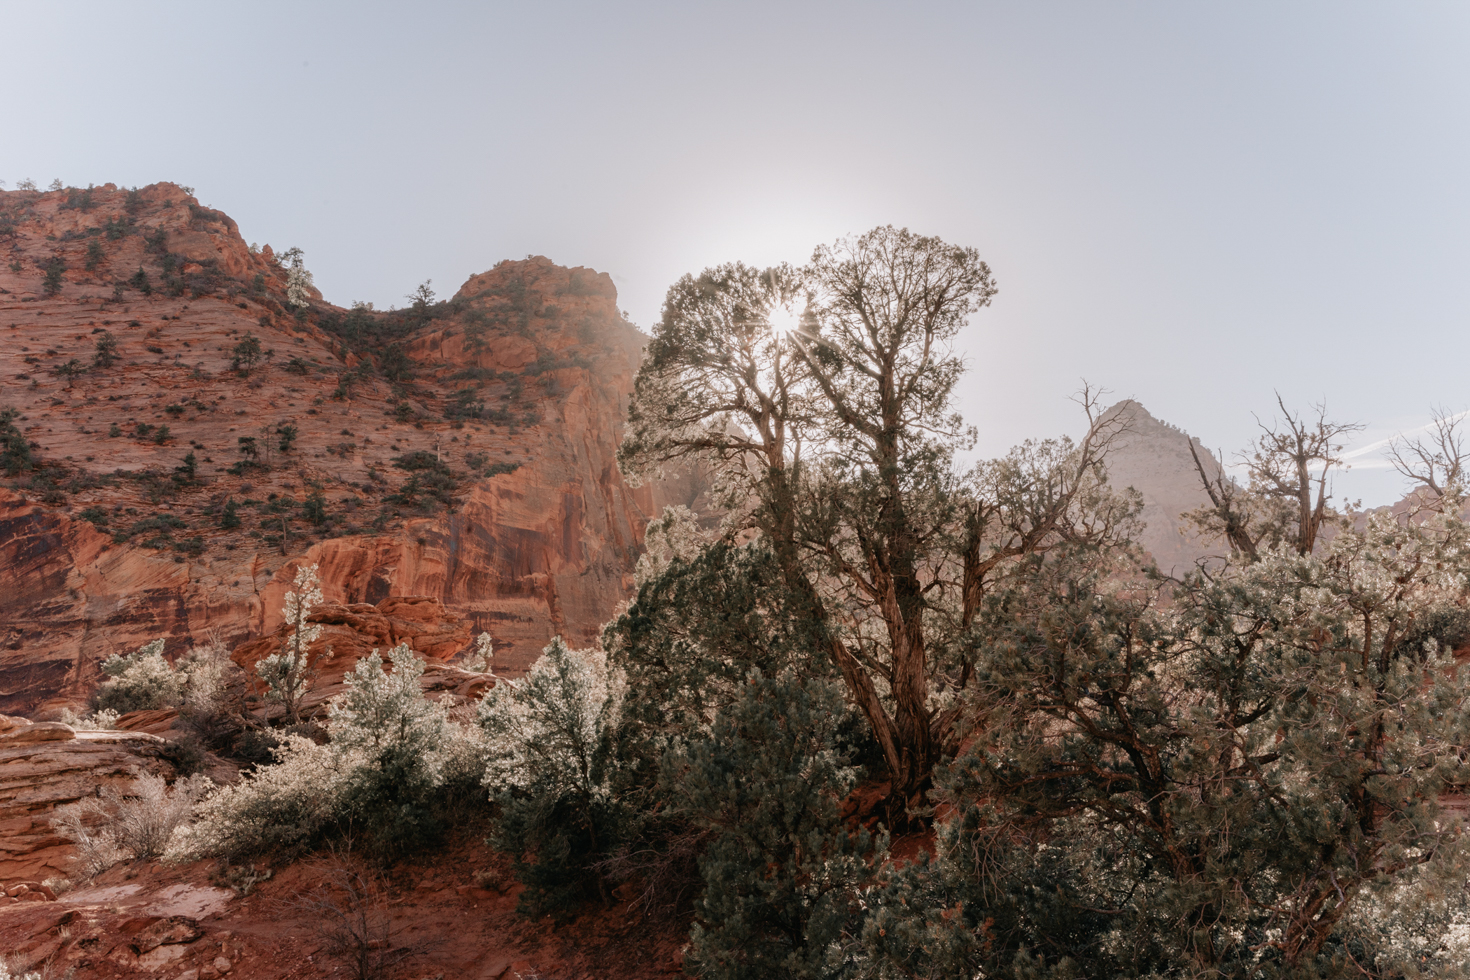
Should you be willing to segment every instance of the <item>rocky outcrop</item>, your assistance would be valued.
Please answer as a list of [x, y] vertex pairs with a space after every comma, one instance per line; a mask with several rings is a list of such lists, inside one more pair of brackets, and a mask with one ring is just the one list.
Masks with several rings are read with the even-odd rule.
[[[621, 481], [614, 456], [644, 337], [620, 316], [607, 275], [557, 266], [543, 258], [503, 263], [470, 279], [450, 302], [407, 313], [352, 312], [315, 301], [300, 311], [285, 304], [285, 275], [268, 248], [251, 250], [230, 220], [170, 184], [130, 193], [106, 185], [87, 192], [0, 192], [0, 250], [8, 245], [12, 262], [0, 266], [0, 407], [18, 412], [13, 423], [43, 466], [0, 482], [0, 633], [0, 711], [32, 713], [85, 697], [104, 658], [163, 636], [170, 658], [213, 636], [231, 645], [277, 628], [281, 597], [301, 562], [318, 564], [328, 600], [347, 606], [403, 595], [436, 597], [449, 613], [494, 636], [501, 670], [525, 669], [553, 634], [585, 645], [628, 592], [644, 525], [668, 503], [694, 503], [701, 487], [690, 479], [632, 490]], [[451, 505], [418, 495], [404, 460], [434, 463], [452, 476]], [[259, 341], [265, 357], [249, 374], [232, 369], [235, 348], [249, 335]], [[118, 362], [94, 367], [94, 345], [105, 330], [117, 341]], [[241, 526], [224, 527], [223, 507], [233, 500]], [[151, 292], [128, 285], [141, 268]], [[242, 440], [254, 440], [256, 458], [241, 454]]]
[[1129, 399], [1112, 406], [1101, 417], [1105, 421], [1124, 415], [1129, 421], [1127, 430], [1118, 438], [1106, 461], [1109, 480], [1114, 486], [1136, 488], [1143, 500], [1142, 518], [1146, 525], [1139, 542], [1150, 552], [1162, 571], [1178, 574], [1191, 568], [1204, 556], [1221, 554], [1220, 545], [1198, 535], [1182, 514], [1209, 504], [1190, 451], [1191, 442], [1212, 479], [1219, 473], [1219, 464], [1200, 442], [1181, 429], [1154, 418], [1139, 402]]
[[173, 773], [162, 755], [164, 740], [151, 734], [116, 731], [78, 731], [59, 723], [32, 723], [5, 716], [0, 723], [0, 783], [0, 885], [23, 880], [40, 881], [65, 873], [73, 848], [49, 826], [57, 807], [94, 794], [107, 784], [129, 784], [138, 772]]
[[[457, 703], [479, 698], [496, 680], [487, 673], [465, 670], [448, 662], [472, 645], [470, 631], [465, 622], [447, 611], [441, 600], [430, 596], [391, 597], [376, 605], [361, 603], [322, 606], [308, 620], [323, 627], [321, 634], [308, 650], [312, 676], [311, 691], [302, 702], [306, 717], [320, 716], [328, 702], [345, 689], [344, 678], [362, 657], [377, 649], [386, 663], [389, 649], [404, 643], [425, 661], [425, 671], [420, 680], [421, 689], [436, 700], [446, 694], [454, 695]], [[282, 623], [272, 633], [240, 645], [230, 656], [252, 679], [257, 661], [282, 649], [290, 631]], [[160, 722], [124, 717], [119, 724], [130, 729]], [[277, 716], [282, 710], [275, 706], [268, 714]]]

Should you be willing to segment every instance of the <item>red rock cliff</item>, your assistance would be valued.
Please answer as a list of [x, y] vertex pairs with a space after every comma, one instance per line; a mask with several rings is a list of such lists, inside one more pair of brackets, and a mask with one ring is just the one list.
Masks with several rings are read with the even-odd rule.
[[[274, 630], [296, 565], [318, 563], [329, 602], [377, 602], [390, 595], [431, 597], [496, 640], [497, 670], [525, 668], [553, 634], [587, 644], [628, 591], [644, 525], [666, 502], [692, 503], [699, 488], [689, 481], [633, 491], [622, 482], [613, 456], [644, 337], [620, 316], [609, 276], [536, 258], [500, 264], [466, 283], [451, 301], [398, 312], [347, 311], [312, 298], [305, 308], [286, 303], [287, 270], [243, 242], [234, 223], [170, 184], [130, 193], [109, 185], [84, 191], [0, 192], [0, 411], [10, 408], [33, 462], [0, 482], [0, 712], [29, 713], [53, 697], [75, 698], [91, 688], [99, 660], [162, 635], [171, 656], [213, 632], [231, 643]], [[105, 331], [116, 340], [117, 363], [97, 365], [96, 344]], [[262, 349], [258, 365], [238, 364], [238, 346], [253, 336]], [[232, 501], [239, 526], [229, 528], [224, 508]]]

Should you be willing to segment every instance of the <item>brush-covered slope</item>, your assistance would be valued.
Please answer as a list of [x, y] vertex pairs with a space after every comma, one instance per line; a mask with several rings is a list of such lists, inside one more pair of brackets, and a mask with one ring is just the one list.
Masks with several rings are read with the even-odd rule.
[[[644, 523], [667, 502], [693, 502], [691, 484], [630, 490], [620, 478], [613, 456], [643, 337], [619, 315], [610, 277], [537, 258], [503, 263], [469, 280], [451, 300], [388, 313], [330, 306], [312, 289], [287, 302], [288, 271], [271, 252], [246, 245], [234, 222], [170, 183], [133, 191], [114, 188], [0, 192], [0, 413], [13, 410], [0, 439], [0, 712], [26, 713], [91, 689], [99, 660], [162, 636], [170, 656], [213, 633], [230, 643], [276, 628], [282, 598], [298, 563], [318, 563], [329, 602], [377, 602], [389, 595], [429, 595], [496, 641], [498, 671], [525, 667], [554, 633], [585, 644], [628, 590]], [[98, 358], [98, 343], [111, 336], [117, 359]]]

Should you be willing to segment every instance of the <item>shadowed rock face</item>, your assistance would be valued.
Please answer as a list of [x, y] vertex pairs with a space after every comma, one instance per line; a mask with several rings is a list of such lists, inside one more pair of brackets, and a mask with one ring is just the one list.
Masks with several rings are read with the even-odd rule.
[[1209, 504], [1190, 452], [1191, 441], [1212, 479], [1219, 471], [1219, 464], [1206, 448], [1182, 430], [1156, 419], [1137, 401], [1125, 400], [1109, 408], [1101, 417], [1106, 421], [1122, 414], [1131, 420], [1129, 429], [1118, 440], [1106, 463], [1110, 482], [1116, 487], [1131, 487], [1139, 491], [1143, 499], [1142, 517], [1146, 525], [1139, 542], [1151, 553], [1162, 571], [1177, 574], [1189, 569], [1202, 557], [1222, 554], [1220, 543], [1200, 538], [1181, 516], [1187, 512]]
[[[385, 365], [386, 349], [337, 328], [349, 311], [316, 301], [304, 319], [284, 303], [285, 274], [267, 248], [252, 253], [229, 218], [204, 208], [175, 186], [159, 183], [132, 197], [110, 185], [94, 189], [89, 210], [67, 206], [69, 193], [0, 192], [0, 239], [22, 271], [0, 263], [0, 409], [13, 408], [36, 457], [56, 467], [0, 482], [0, 712], [29, 713], [90, 691], [101, 659], [163, 636], [170, 658], [213, 634], [232, 644], [276, 629], [283, 595], [300, 563], [317, 563], [329, 603], [377, 603], [389, 596], [431, 596], [474, 631], [488, 630], [495, 639], [498, 669], [513, 674], [529, 665], [553, 634], [585, 645], [628, 593], [645, 523], [668, 503], [693, 503], [701, 488], [690, 480], [631, 490], [614, 463], [624, 411], [645, 338], [619, 314], [609, 276], [536, 258], [496, 265], [393, 336], [410, 360], [411, 377], [395, 383]], [[453, 508], [392, 504], [412, 476], [393, 462], [426, 453], [455, 472]], [[232, 350], [249, 332], [270, 355], [248, 376], [231, 369]], [[230, 473], [246, 437], [255, 439], [270, 467]], [[117, 339], [119, 363], [92, 368], [95, 339], [104, 329]], [[301, 504], [320, 492], [330, 519], [322, 526], [303, 521]], [[58, 258], [66, 269], [54, 296], [45, 289], [45, 269]], [[194, 452], [198, 483], [179, 483], [172, 474]], [[240, 528], [220, 527], [225, 501], [239, 504]], [[154, 290], [121, 289], [140, 267]], [[278, 428], [298, 429], [289, 451], [277, 450]], [[129, 232], [114, 240], [102, 230], [128, 224]], [[83, 374], [54, 373], [73, 358]], [[453, 411], [467, 397], [478, 411]]]
[[52, 723], [29, 724], [20, 719], [0, 716], [0, 884], [23, 879], [38, 881], [66, 872], [74, 848], [49, 825], [57, 807], [93, 794], [106, 784], [125, 788], [139, 771], [172, 774], [172, 767], [162, 759], [163, 739], [145, 733], [110, 731], [75, 731], [67, 725]]

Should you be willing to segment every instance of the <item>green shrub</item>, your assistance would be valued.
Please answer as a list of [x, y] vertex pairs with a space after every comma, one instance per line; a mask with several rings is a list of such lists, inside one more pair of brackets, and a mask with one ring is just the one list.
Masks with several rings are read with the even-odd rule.
[[495, 846], [515, 856], [517, 872], [526, 887], [521, 904], [527, 912], [566, 911], [599, 892], [604, 883], [593, 862], [617, 841], [619, 833], [631, 817], [614, 794], [614, 780], [619, 764], [616, 749], [626, 687], [624, 673], [610, 666], [601, 650], [571, 651], [556, 637], [524, 678], [499, 684], [487, 693], [476, 714], [485, 742], [485, 781], [500, 809], [492, 839]]
[[720, 980], [763, 980], [768, 977], [823, 978], [852, 975], [853, 945], [862, 923], [862, 891], [874, 877], [871, 863], [882, 861], [887, 841], [872, 839], [865, 830], [850, 832], [841, 818], [841, 803], [856, 781], [856, 772], [842, 753], [838, 733], [847, 709], [839, 685], [819, 680], [802, 681], [790, 671], [769, 679], [753, 671], [736, 702], [719, 715], [709, 738], [665, 758], [665, 784], [677, 807], [713, 836], [700, 864], [706, 889], [698, 905], [685, 962], [700, 976]]
[[139, 710], [152, 710], [174, 705], [182, 698], [185, 679], [177, 674], [162, 655], [164, 640], [158, 639], [127, 655], [114, 655], [102, 663], [101, 669], [106, 678], [93, 695], [90, 706], [93, 711], [114, 711], [121, 714]]
[[146, 295], [151, 295], [152, 291], [152, 284], [146, 271], [140, 266], [129, 280], [129, 285]]
[[34, 469], [36, 464], [29, 441], [14, 423], [21, 416], [15, 408], [0, 409], [0, 469], [8, 476], [15, 476]]
[[246, 376], [258, 365], [264, 355], [261, 343], [252, 333], [247, 332], [244, 338], [235, 344], [231, 351], [232, 359], [232, 368]]
[[116, 338], [108, 331], [104, 330], [95, 340], [94, 344], [93, 367], [100, 369], [110, 368], [119, 358]]
[[59, 293], [65, 281], [63, 275], [66, 270], [66, 265], [61, 256], [55, 255], [46, 263], [43, 281], [43, 290], [46, 295], [53, 296]]
[[88, 271], [95, 270], [105, 257], [100, 241], [94, 238], [88, 243], [85, 267]]

